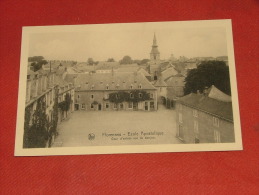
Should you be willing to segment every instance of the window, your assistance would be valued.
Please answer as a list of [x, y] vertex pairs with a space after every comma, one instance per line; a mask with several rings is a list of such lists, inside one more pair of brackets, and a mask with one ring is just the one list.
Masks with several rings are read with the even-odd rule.
[[142, 93], [139, 93], [139, 98], [142, 98]]
[[114, 109], [117, 109], [117, 105], [118, 104], [114, 103]]
[[109, 98], [109, 94], [105, 94], [104, 98], [107, 99]]
[[132, 109], [133, 108], [133, 104], [134, 103], [130, 102], [129, 101], [128, 108]]
[[131, 83], [130, 88], [131, 89], [133, 89], [133, 85]]
[[91, 104], [91, 109], [95, 108], [94, 107], [94, 104]]
[[134, 96], [131, 92], [130, 94], [130, 98], [134, 98]]
[[84, 102], [81, 106], [82, 109], [85, 109], [85, 105]]
[[109, 107], [109, 103], [106, 103], [106, 109], [110, 108]]
[[119, 84], [117, 84], [116, 87], [117, 90], [119, 88]]
[[198, 121], [194, 121], [194, 133], [197, 134], [199, 133], [198, 125]]
[[80, 95], [78, 95], [77, 98], [80, 99]]
[[152, 98], [153, 100], [154, 94], [152, 93], [150, 93], [150, 98]]
[[193, 110], [193, 115], [194, 117], [198, 117], [198, 111], [197, 110]]
[[92, 85], [91, 88], [92, 91], [94, 89], [94, 85]]
[[182, 123], [183, 122], [182, 119], [182, 113], [179, 113], [179, 122]]
[[109, 89], [109, 85], [107, 83], [106, 88], [107, 91]]
[[91, 93], [91, 99], [95, 98], [94, 97], [93, 93], [92, 95]]
[[221, 142], [220, 139], [220, 132], [218, 130], [214, 130], [214, 139], [216, 143], [220, 143]]
[[162, 87], [160, 87], [160, 93], [162, 91]]
[[140, 90], [142, 87], [142, 85], [140, 83], [138, 87]]
[[213, 126], [218, 127], [219, 127], [219, 119], [215, 117], [213, 117]]

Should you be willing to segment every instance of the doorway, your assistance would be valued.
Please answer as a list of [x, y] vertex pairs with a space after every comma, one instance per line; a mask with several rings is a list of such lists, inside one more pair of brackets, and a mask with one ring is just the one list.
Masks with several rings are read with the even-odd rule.
[[100, 104], [98, 104], [98, 110], [102, 110], [102, 105]]
[[145, 102], [145, 110], [148, 111], [148, 102]]

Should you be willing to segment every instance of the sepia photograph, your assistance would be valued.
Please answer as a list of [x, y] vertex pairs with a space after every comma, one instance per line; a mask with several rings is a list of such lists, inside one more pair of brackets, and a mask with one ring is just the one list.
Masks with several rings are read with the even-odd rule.
[[21, 156], [91, 154], [165, 152], [242, 150], [242, 145], [234, 53], [231, 20], [206, 20], [198, 21], [158, 22], [132, 23], [97, 24], [54, 26], [39, 26], [23, 27], [22, 38], [19, 91], [16, 134], [15, 155]]

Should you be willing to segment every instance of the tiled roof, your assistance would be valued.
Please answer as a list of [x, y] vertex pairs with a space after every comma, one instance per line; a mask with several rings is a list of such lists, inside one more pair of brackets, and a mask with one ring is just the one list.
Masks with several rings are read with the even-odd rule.
[[141, 84], [141, 89], [155, 89], [155, 87], [140, 73], [122, 73], [114, 72], [113, 74], [111, 73], [103, 73], [83, 74], [79, 74], [77, 78], [75, 80], [75, 87], [79, 90], [107, 90], [106, 88], [108, 85], [108, 90], [131, 90], [140, 89], [139, 87]]
[[178, 99], [177, 101], [180, 102], [185, 105], [196, 109], [205, 112], [215, 115], [226, 120], [233, 121], [233, 117], [232, 104], [231, 102], [225, 102], [214, 99], [206, 96], [202, 94], [196, 94], [192, 93], [190, 94]]

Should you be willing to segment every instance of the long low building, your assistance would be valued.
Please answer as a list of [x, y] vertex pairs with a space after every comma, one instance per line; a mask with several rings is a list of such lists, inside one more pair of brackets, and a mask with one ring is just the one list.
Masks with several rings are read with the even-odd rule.
[[231, 98], [232, 97], [225, 94], [212, 85], [212, 87], [207, 90], [202, 94], [198, 93], [197, 94], [193, 93], [190, 94], [178, 99], [176, 105], [176, 109], [177, 137], [181, 140], [186, 143], [228, 143], [235, 142], [232, 105]]
[[75, 88], [75, 110], [105, 111], [108, 110], [141, 110], [148, 111], [157, 110], [157, 90], [147, 79], [142, 73], [138, 72], [131, 73], [121, 72], [112, 72], [110, 73], [96, 73], [82, 74], [75, 76], [66, 75], [66, 79], [74, 82]]

